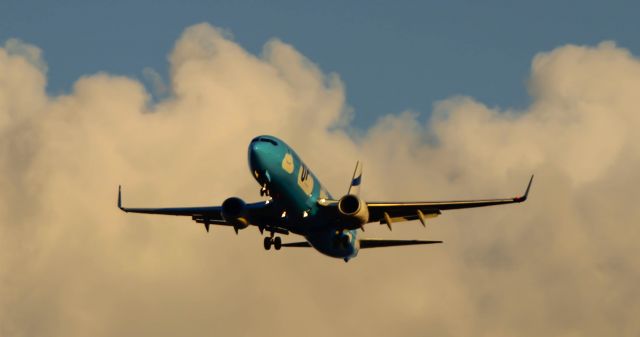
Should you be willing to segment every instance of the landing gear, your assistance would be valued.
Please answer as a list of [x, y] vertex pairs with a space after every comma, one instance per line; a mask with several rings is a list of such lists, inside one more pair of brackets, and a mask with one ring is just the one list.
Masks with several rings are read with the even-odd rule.
[[276, 250], [280, 250], [282, 246], [282, 241], [280, 237], [274, 237], [276, 238], [270, 237], [265, 237], [263, 243], [265, 250], [270, 250], [272, 245], [275, 249]]
[[260, 196], [270, 196], [269, 190], [267, 188], [266, 184], [262, 186], [260, 190]]

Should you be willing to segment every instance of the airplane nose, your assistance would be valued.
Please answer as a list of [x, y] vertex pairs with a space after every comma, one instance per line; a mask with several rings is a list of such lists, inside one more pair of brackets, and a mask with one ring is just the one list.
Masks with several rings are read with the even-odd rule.
[[271, 164], [278, 155], [277, 151], [277, 147], [278, 143], [270, 138], [262, 137], [256, 137], [249, 145], [248, 153], [249, 155], [249, 161], [253, 171], [260, 170], [267, 170]]
[[262, 167], [262, 158], [265, 151], [264, 146], [264, 144], [260, 144], [259, 142], [255, 142], [249, 145], [249, 159], [251, 167], [255, 169], [261, 169]]

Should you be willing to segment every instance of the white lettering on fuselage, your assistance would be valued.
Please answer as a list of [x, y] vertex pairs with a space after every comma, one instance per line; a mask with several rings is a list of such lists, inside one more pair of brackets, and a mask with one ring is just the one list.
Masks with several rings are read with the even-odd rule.
[[305, 166], [301, 164], [298, 176], [298, 184], [303, 191], [308, 195], [311, 195], [313, 191], [314, 184], [314, 180], [309, 171]]

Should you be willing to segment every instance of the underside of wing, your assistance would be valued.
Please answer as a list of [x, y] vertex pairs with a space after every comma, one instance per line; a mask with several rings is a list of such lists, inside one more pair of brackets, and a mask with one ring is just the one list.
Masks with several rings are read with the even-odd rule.
[[[210, 225], [232, 226], [242, 228], [249, 224], [266, 222], [275, 216], [267, 201], [246, 204], [241, 200], [237, 198], [230, 198], [226, 200], [233, 199], [238, 200], [244, 214], [235, 221], [229, 221], [223, 217], [223, 206], [184, 207], [148, 208], [139, 208], [123, 207], [121, 191], [119, 188], [118, 195], [117, 205], [120, 210], [130, 213], [156, 214], [160, 215], [189, 216], [198, 223], [203, 223], [208, 232]], [[288, 234], [277, 228], [272, 230], [279, 233]]]
[[133, 208], [121, 207], [122, 211], [130, 213], [156, 214], [163, 215], [185, 216], [200, 217], [207, 217], [214, 221], [216, 220], [221, 221], [223, 220], [221, 214], [221, 207], [217, 206], [206, 206], [204, 207], [188, 207], [166, 208]]
[[448, 201], [418, 202], [367, 202], [369, 214], [369, 222], [375, 222], [388, 223], [389, 221], [408, 220], [414, 220], [419, 219], [424, 223], [424, 218], [434, 217], [442, 213], [440, 211], [458, 209], [473, 208], [516, 203], [520, 203], [526, 201], [533, 179], [533, 175], [528, 184], [524, 195], [512, 198], [489, 199]]
[[374, 239], [360, 239], [360, 249], [385, 247], [400, 246], [415, 245], [434, 244], [438, 244], [444, 241], [435, 241], [413, 240], [396, 240]]

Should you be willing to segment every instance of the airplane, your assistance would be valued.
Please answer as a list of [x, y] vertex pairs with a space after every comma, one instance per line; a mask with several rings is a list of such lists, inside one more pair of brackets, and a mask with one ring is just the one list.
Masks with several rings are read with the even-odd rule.
[[[260, 195], [269, 199], [249, 204], [237, 197], [228, 198], [218, 206], [166, 208], [131, 208], [122, 206], [122, 192], [119, 186], [117, 204], [118, 208], [124, 212], [181, 216], [190, 216], [195, 222], [203, 224], [208, 233], [211, 225], [232, 227], [236, 233], [251, 226], [257, 226], [261, 234], [268, 233], [263, 242], [264, 250], [279, 250], [283, 247], [310, 247], [327, 256], [342, 259], [346, 262], [357, 256], [360, 249], [382, 247], [433, 244], [439, 244], [443, 241], [423, 240], [394, 240], [361, 238], [360, 235], [367, 223], [385, 224], [391, 231], [393, 223], [416, 220], [426, 227], [426, 219], [433, 218], [448, 210], [526, 202], [533, 179], [533, 174], [522, 197], [475, 200], [420, 202], [366, 202], [359, 195], [362, 178], [362, 166], [358, 160], [347, 194], [339, 199], [334, 199], [291, 147], [275, 136], [263, 135], [251, 140], [248, 150], [248, 160], [251, 173], [260, 186]], [[291, 233], [303, 236], [307, 241], [283, 243], [277, 234], [286, 235]]]

